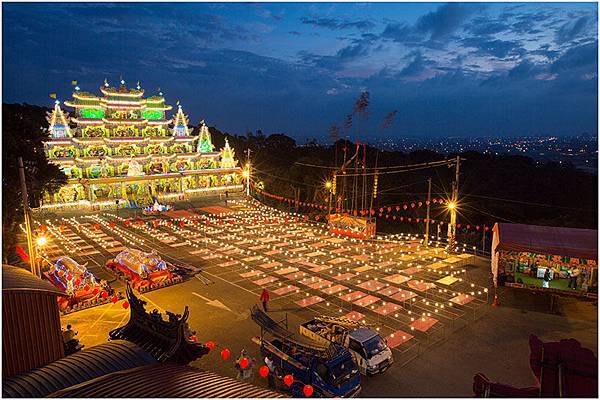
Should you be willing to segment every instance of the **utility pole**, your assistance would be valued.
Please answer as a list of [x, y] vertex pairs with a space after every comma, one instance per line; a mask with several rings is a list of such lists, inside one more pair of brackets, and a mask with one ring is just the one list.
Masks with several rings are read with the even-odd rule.
[[430, 213], [431, 191], [431, 178], [428, 178], [428, 191], [426, 214], [426, 223], [425, 238], [424, 243], [426, 247], [428, 247], [429, 241], [429, 235]]
[[455, 176], [455, 180], [453, 183], [453, 190], [451, 202], [449, 206], [450, 210], [450, 223], [448, 226], [448, 241], [451, 248], [454, 247], [456, 239], [457, 212], [458, 200], [459, 179], [460, 169], [460, 156], [456, 156]]
[[28, 247], [29, 255], [30, 269], [32, 274], [38, 276], [36, 264], [36, 259], [37, 257], [34, 245], [33, 236], [31, 226], [31, 218], [28, 200], [28, 194], [26, 184], [24, 168], [22, 157], [18, 157], [19, 174], [21, 186], [24, 215]]
[[246, 188], [246, 193], [249, 198], [250, 196], [250, 178], [251, 172], [250, 153], [251, 151], [249, 147], [247, 150], [247, 165]]

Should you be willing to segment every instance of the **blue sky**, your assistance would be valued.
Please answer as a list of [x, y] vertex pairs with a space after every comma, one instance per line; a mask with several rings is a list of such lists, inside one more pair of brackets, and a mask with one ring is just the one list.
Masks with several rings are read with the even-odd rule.
[[[371, 93], [370, 117], [354, 124], [370, 136], [502, 136], [548, 134], [568, 135], [597, 132], [598, 26], [596, 3], [74, 3], [3, 3], [3, 101], [52, 105], [48, 93], [57, 92], [60, 99], [68, 99], [72, 91], [71, 80], [77, 80], [82, 90], [96, 92], [106, 77], [113, 84], [122, 76], [131, 87], [139, 80], [148, 94], [160, 87], [170, 104], [179, 100], [194, 124], [202, 119], [222, 130], [238, 134], [261, 128], [265, 133], [284, 132], [303, 142], [306, 138], [326, 138], [329, 126], [342, 123], [362, 89]], [[395, 125], [384, 131], [378, 128], [384, 115], [397, 109]], [[343, 134], [354, 137], [353, 129]]]

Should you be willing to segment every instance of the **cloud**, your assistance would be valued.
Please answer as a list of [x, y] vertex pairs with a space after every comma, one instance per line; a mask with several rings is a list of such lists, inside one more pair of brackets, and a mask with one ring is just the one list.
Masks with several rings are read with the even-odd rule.
[[509, 56], [522, 55], [524, 50], [518, 41], [507, 41], [496, 39], [490, 39], [487, 37], [470, 37], [462, 40], [461, 42], [464, 46], [477, 49], [480, 54], [486, 54], [498, 58], [505, 58]]
[[469, 16], [480, 9], [480, 6], [473, 4], [450, 3], [441, 6], [435, 11], [429, 13], [419, 18], [415, 27], [417, 31], [429, 33], [430, 39], [435, 41], [444, 39], [456, 31]]
[[553, 72], [559, 73], [584, 70], [597, 71], [598, 61], [598, 41], [574, 47], [569, 49], [552, 64], [550, 70]]
[[472, 20], [469, 24], [465, 26], [465, 30], [470, 33], [474, 35], [490, 35], [495, 34], [506, 31], [510, 29], [510, 25], [502, 20], [490, 20], [483, 17], [479, 17]]
[[583, 16], [575, 21], [567, 22], [557, 31], [556, 36], [556, 42], [560, 44], [570, 41], [582, 35], [590, 20], [589, 16]]
[[375, 24], [371, 21], [367, 20], [359, 20], [355, 21], [339, 19], [335, 18], [313, 18], [303, 17], [299, 20], [304, 24], [311, 25], [332, 30], [357, 29], [363, 31], [368, 31], [374, 28]]

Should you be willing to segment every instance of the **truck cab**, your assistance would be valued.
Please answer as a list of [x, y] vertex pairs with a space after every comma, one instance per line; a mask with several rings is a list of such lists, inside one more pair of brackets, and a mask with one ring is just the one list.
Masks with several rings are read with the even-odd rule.
[[383, 338], [374, 330], [367, 328], [359, 328], [350, 332], [346, 336], [344, 346], [347, 347], [352, 354], [361, 373], [367, 375], [374, 375], [386, 371], [393, 362], [392, 352]]
[[362, 374], [367, 375], [374, 375], [386, 371], [393, 362], [393, 357], [392, 352], [383, 338], [379, 335], [377, 331], [366, 326], [357, 321], [353, 321], [340, 317], [333, 317], [321, 316], [300, 325], [299, 330], [300, 334], [323, 346], [327, 346], [333, 343], [340, 345], [348, 349], [351, 353]]

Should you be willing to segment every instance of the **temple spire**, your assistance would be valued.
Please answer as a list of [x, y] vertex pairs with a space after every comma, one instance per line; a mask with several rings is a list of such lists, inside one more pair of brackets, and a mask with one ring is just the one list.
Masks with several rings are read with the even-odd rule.
[[60, 106], [60, 102], [57, 100], [54, 107], [53, 111], [47, 113], [47, 118], [46, 118], [49, 123], [49, 130], [51, 138], [55, 139], [66, 138], [71, 138], [72, 134], [69, 127], [69, 119], [67, 114], [63, 112]]
[[221, 155], [220, 167], [224, 169], [236, 168], [235, 167], [237, 162], [235, 159], [235, 152], [229, 145], [227, 138], [225, 138], [225, 146], [221, 151]]
[[189, 136], [188, 121], [187, 116], [183, 112], [181, 105], [178, 105], [178, 111], [175, 118], [173, 132], [173, 136]]
[[212, 152], [214, 150], [214, 146], [212, 142], [210, 133], [206, 124], [202, 120], [200, 130], [199, 139], [197, 147], [197, 152], [200, 153]]

